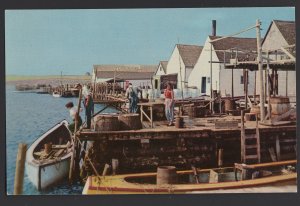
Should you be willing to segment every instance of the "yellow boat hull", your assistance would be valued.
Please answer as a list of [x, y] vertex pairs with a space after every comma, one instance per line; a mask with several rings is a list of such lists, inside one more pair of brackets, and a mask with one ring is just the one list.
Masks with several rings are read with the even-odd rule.
[[[266, 177], [255, 179], [246, 180], [238, 181], [224, 182], [212, 183], [188, 184], [181, 184], [163, 185], [149, 184], [131, 183], [125, 180], [128, 178], [140, 178], [152, 176], [156, 176], [156, 173], [141, 173], [139, 174], [134, 174], [122, 175], [99, 177], [95, 176], [91, 176], [88, 178], [83, 191], [83, 194], [89, 195], [112, 194], [175, 194], [190, 193], [199, 191], [204, 191], [233, 189], [237, 189], [253, 187], [274, 186], [278, 185], [293, 184], [295, 185], [297, 180], [297, 173], [293, 173], [275, 176]], [[186, 174], [191, 173], [191, 171], [178, 171], [177, 174]]]

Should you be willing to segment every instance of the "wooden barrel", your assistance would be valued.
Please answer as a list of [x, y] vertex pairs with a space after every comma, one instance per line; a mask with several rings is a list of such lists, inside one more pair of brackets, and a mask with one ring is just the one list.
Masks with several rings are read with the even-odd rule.
[[178, 128], [183, 128], [184, 124], [183, 117], [177, 116], [175, 118], [175, 127]]
[[227, 112], [235, 109], [235, 101], [231, 99], [225, 99], [225, 112]]
[[[251, 108], [250, 113], [258, 114], [257, 115], [258, 119], [260, 119], [260, 106], [258, 105], [253, 105]], [[265, 107], [265, 112], [267, 112], [267, 107]]]
[[120, 114], [118, 118], [120, 125], [120, 129], [123, 130], [135, 130], [142, 129], [142, 123], [141, 125], [140, 115], [138, 114]]
[[283, 114], [288, 111], [290, 110], [290, 102], [288, 97], [271, 97], [270, 100], [271, 109], [272, 115], [279, 115]]
[[106, 114], [102, 114], [94, 117], [95, 127], [95, 131], [117, 131], [119, 130], [119, 126], [118, 115]]
[[177, 182], [177, 176], [176, 167], [172, 166], [161, 166], [157, 168], [157, 177], [156, 181], [157, 185], [172, 184], [176, 184]]

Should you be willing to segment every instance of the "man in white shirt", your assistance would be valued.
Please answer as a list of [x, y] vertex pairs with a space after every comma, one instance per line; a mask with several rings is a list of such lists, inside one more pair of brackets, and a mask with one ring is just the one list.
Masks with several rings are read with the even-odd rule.
[[[73, 102], [69, 102], [64, 106], [69, 110], [70, 114], [70, 118], [71, 117], [73, 121], [72, 123], [68, 125], [69, 129], [72, 133], [74, 133], [75, 127], [75, 122], [76, 116], [78, 109], [78, 107], [76, 106], [74, 106]], [[79, 128], [82, 124], [82, 120], [79, 114], [78, 115], [78, 122], [77, 129], [79, 129]], [[82, 110], [81, 108], [80, 111]]]

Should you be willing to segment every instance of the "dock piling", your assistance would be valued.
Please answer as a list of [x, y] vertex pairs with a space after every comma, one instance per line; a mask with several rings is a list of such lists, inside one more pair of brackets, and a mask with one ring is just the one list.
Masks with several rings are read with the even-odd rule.
[[15, 180], [14, 185], [14, 195], [18, 195], [22, 194], [23, 190], [23, 183], [24, 177], [25, 163], [27, 146], [26, 144], [20, 143], [18, 147], [18, 152], [16, 162]]
[[223, 149], [219, 149], [218, 152], [218, 167], [222, 167], [223, 165]]

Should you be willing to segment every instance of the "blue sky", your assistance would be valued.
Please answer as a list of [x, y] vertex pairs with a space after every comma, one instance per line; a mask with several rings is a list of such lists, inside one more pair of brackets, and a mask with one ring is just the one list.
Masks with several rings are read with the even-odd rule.
[[[6, 10], [5, 15], [5, 40], [6, 74], [37, 75], [59, 75], [61, 71], [66, 75], [76, 74], [84, 74], [91, 71], [94, 64], [152, 64], [157, 65], [160, 60], [168, 60], [176, 43], [203, 45], [207, 36], [211, 34], [211, 20], [217, 20], [217, 35], [228, 35], [239, 31], [255, 24], [256, 19], [260, 19], [262, 23], [262, 35], [264, 35], [272, 19], [287, 20], [295, 20], [295, 8], [284, 8], [203, 8], [181, 9], [131, 9], [91, 10]], [[255, 29], [242, 35], [246, 37], [255, 37]]]

